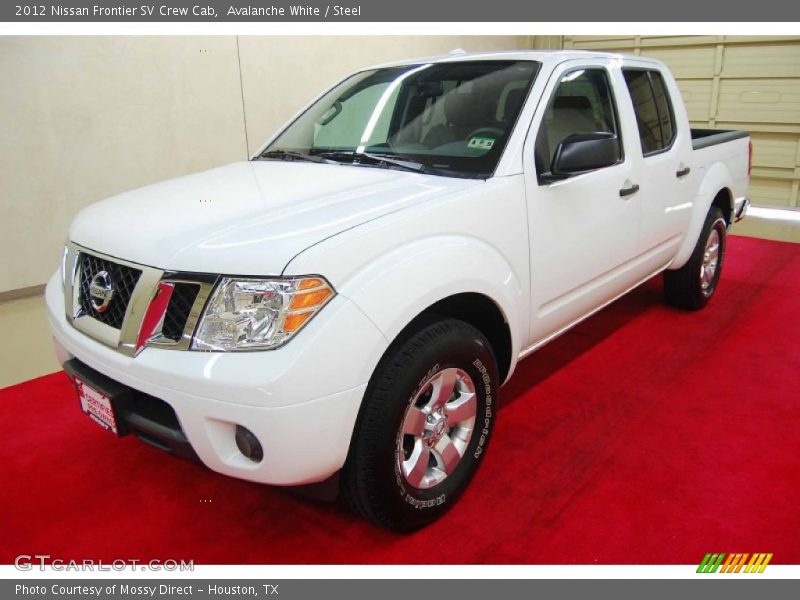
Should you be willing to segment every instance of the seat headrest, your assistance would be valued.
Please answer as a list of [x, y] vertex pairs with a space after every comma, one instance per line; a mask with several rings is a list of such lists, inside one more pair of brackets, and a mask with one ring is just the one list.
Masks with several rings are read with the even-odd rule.
[[488, 124], [489, 121], [493, 120], [494, 108], [491, 103], [486, 100], [486, 97], [474, 92], [451, 92], [444, 97], [444, 110], [447, 121], [452, 124], [458, 126], [467, 126]]
[[516, 88], [509, 91], [506, 96], [503, 113], [503, 120], [508, 120], [516, 115], [520, 109], [524, 101], [526, 89], [524, 88]]
[[554, 109], [570, 109], [591, 110], [591, 103], [588, 97], [582, 96], [560, 96], [555, 99], [553, 106]]

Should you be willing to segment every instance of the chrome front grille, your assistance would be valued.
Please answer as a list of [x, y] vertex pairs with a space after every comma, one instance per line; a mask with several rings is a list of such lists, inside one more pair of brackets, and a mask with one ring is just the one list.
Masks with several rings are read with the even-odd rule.
[[[74, 327], [89, 336], [129, 356], [134, 356], [146, 346], [183, 350], [189, 349], [194, 329], [218, 277], [210, 274], [166, 272], [160, 269], [129, 262], [69, 242], [65, 264], [65, 306], [67, 319]], [[164, 284], [173, 289], [166, 309], [154, 301]], [[150, 316], [162, 312], [157, 324]], [[97, 292], [102, 288], [107, 296], [98, 297]], [[107, 287], [98, 286], [98, 281]]]
[[[92, 254], [81, 252], [78, 259], [79, 287], [78, 297], [82, 314], [89, 315], [95, 319], [115, 329], [122, 329], [126, 312], [135, 288], [142, 274], [141, 269], [137, 269], [101, 258]], [[105, 311], [98, 310], [93, 303], [90, 293], [90, 287], [95, 276], [102, 272], [107, 273], [113, 285], [114, 294]]]

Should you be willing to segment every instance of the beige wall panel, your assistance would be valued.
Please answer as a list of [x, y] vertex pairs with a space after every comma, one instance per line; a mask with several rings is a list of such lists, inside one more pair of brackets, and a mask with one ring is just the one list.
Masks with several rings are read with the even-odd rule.
[[719, 43], [724, 39], [723, 36], [641, 36], [640, 45], [648, 48], [647, 53], [650, 47], [679, 46], [697, 47], [703, 45], [715, 44]]
[[637, 36], [625, 35], [612, 35], [604, 36], [600, 35], [594, 36], [589, 36], [575, 35], [571, 36], [564, 36], [564, 45], [577, 46], [577, 45], [586, 43], [593, 44], [607, 44], [614, 43], [618, 45], [629, 44], [633, 44]]
[[792, 170], [754, 165], [751, 173], [753, 177], [775, 179], [786, 179], [791, 180], [794, 174]]
[[654, 47], [683, 46], [693, 46], [705, 44], [716, 44], [723, 40], [723, 36], [564, 36], [564, 48], [589, 49], [604, 49], [609, 51], [630, 52], [637, 46], [649, 48]]
[[771, 44], [781, 42], [797, 43], [800, 38], [796, 36], [748, 36], [734, 35], [736, 36], [723, 36], [721, 39], [729, 46], [742, 43], [749, 44], [755, 43], [766, 44]]
[[678, 80], [678, 85], [682, 95], [689, 117], [690, 121], [698, 121], [707, 126], [707, 121], [709, 117], [709, 110], [712, 94], [712, 90], [708, 82], [701, 80]]
[[753, 145], [753, 157], [755, 166], [794, 169], [795, 163], [795, 153], [798, 147], [798, 136], [794, 134], [782, 134], [754, 132], [750, 134]]
[[787, 77], [800, 78], [800, 42], [788, 43], [783, 43], [727, 45], [725, 49], [722, 73], [723, 77], [755, 78], [772, 77]]
[[43, 283], [55, 269], [70, 220], [79, 209], [95, 201], [127, 189], [245, 157], [241, 98], [237, 69], [235, 37], [8, 37], [0, 39], [0, 99], [0, 189], [3, 218], [0, 252], [4, 257], [24, 256], [26, 260], [5, 260], [0, 276], [0, 292]]
[[717, 114], [721, 120], [745, 122], [755, 122], [797, 124], [800, 120], [800, 82], [790, 79], [762, 79], [756, 80], [736, 79], [724, 80], [720, 82], [719, 106]]
[[781, 124], [746, 122], [727, 121], [723, 120], [716, 120], [716, 127], [722, 129], [741, 129], [753, 132], [776, 133], [776, 134], [787, 133], [791, 133], [800, 134], [800, 123], [792, 124]]
[[611, 36], [566, 36], [564, 40], [564, 47], [570, 49], [580, 49], [628, 52], [635, 46], [635, 37], [631, 36], [627, 37]]
[[750, 198], [757, 199], [758, 205], [791, 206], [792, 188], [792, 184], [791, 180], [759, 177], [754, 175], [751, 179], [749, 191]]
[[285, 122], [323, 90], [355, 70], [390, 61], [446, 53], [456, 48], [472, 51], [487, 51], [519, 48], [526, 43], [526, 39], [512, 36], [449, 36], [397, 37], [375, 36], [351, 37], [256, 37], [242, 36], [239, 41], [249, 149], [254, 152]]
[[533, 36], [527, 40], [521, 40], [524, 42], [528, 41], [526, 46], [524, 43], [522, 47], [528, 47], [536, 49], [563, 49], [563, 36]]
[[716, 46], [701, 46], [694, 48], [653, 48], [643, 49], [642, 54], [646, 54], [650, 58], [661, 60], [670, 66], [671, 71], [676, 78], [713, 78], [714, 72]]

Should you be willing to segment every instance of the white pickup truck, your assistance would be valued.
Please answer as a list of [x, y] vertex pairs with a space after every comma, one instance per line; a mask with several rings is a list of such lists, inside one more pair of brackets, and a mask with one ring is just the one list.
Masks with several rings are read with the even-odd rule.
[[662, 270], [667, 302], [689, 310], [704, 307], [718, 287], [729, 226], [744, 215], [749, 174], [749, 134], [738, 131], [691, 130], [676, 82], [662, 63], [644, 58], [588, 52], [531, 52], [452, 55], [363, 69], [327, 90], [280, 130], [252, 159], [121, 194], [81, 210], [71, 225], [61, 267], [47, 285], [46, 298], [58, 356], [75, 384], [82, 409], [97, 423], [119, 435], [130, 433], [151, 444], [230, 476], [272, 485], [334, 487], [355, 511], [381, 525], [405, 532], [441, 517], [465, 489], [486, 452], [496, 414], [498, 391], [522, 358]]

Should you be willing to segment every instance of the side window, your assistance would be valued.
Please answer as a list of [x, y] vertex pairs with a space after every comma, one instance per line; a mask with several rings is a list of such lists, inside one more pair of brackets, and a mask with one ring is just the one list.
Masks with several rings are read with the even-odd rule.
[[633, 104], [638, 127], [643, 155], [658, 152], [670, 146], [675, 136], [675, 130], [670, 101], [662, 77], [657, 71], [635, 70], [624, 70], [624, 76]]
[[608, 77], [604, 68], [587, 68], [566, 73], [559, 83], [547, 108], [536, 139], [535, 149], [537, 173], [541, 175], [549, 170], [559, 143], [572, 134], [603, 132], [619, 135], [615, 108]]
[[673, 116], [671, 102], [662, 77], [660, 73], [656, 71], [651, 71], [650, 76], [656, 102], [656, 106], [658, 111], [664, 145], [666, 147], [671, 145], [675, 135], [674, 118]]

